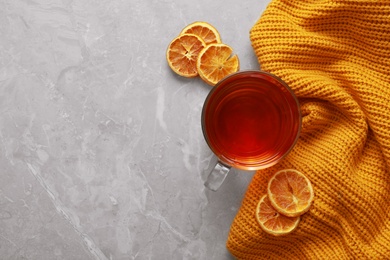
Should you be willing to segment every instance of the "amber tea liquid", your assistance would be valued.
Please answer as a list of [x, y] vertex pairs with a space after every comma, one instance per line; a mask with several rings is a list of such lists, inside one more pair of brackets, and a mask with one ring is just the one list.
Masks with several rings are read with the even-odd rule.
[[295, 143], [299, 134], [301, 123], [301, 118], [298, 101], [292, 92], [284, 82], [270, 74], [255, 71], [253, 72], [243, 72], [232, 75], [221, 82], [211, 91], [206, 100], [202, 115], [202, 125], [205, 138], [211, 149], [223, 163], [242, 169], [251, 170], [269, 167], [278, 162], [284, 155], [288, 153]]

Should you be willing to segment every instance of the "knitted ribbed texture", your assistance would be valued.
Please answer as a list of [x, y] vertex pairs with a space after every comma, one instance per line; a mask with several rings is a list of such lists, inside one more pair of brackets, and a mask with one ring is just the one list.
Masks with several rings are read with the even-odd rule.
[[[289, 84], [300, 100], [303, 119], [302, 131], [297, 144], [291, 153], [280, 163], [270, 169], [259, 171], [255, 174], [232, 225], [227, 243], [228, 250], [239, 259], [390, 259], [390, 67], [390, 1], [362, 0], [347, 1], [327, 0], [273, 0], [250, 32], [250, 39], [262, 69], [277, 75]], [[285, 168], [294, 168], [304, 173], [312, 182], [316, 194], [310, 211], [302, 216], [300, 224], [294, 232], [282, 237], [275, 237], [262, 231], [255, 218], [255, 208], [261, 196], [266, 193], [266, 186], [270, 176], [278, 170]]]

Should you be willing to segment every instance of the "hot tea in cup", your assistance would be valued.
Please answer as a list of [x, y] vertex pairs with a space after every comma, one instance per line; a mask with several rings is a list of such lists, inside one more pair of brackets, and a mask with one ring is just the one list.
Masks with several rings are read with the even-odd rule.
[[301, 115], [298, 100], [290, 88], [279, 78], [269, 73], [260, 71], [245, 71], [232, 74], [219, 82], [208, 95], [205, 101], [202, 113], [202, 128], [205, 139], [211, 149], [218, 158], [218, 162], [212, 170], [208, 179], [205, 184], [208, 188], [215, 190], [220, 186], [231, 167], [247, 170], [254, 170], [266, 168], [276, 164], [292, 149], [298, 138], [301, 126]]

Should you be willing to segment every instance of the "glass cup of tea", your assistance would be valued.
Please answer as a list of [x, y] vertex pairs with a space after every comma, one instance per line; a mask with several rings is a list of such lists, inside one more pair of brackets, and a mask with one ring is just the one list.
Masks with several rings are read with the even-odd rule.
[[241, 71], [227, 76], [214, 86], [208, 95], [204, 103], [201, 120], [203, 135], [208, 145], [217, 158], [213, 164], [208, 167], [209, 174], [204, 185], [211, 190], [216, 191], [222, 184], [232, 167], [244, 170], [257, 170], [267, 168], [276, 164], [290, 152], [296, 143], [300, 133], [302, 121], [298, 99], [288, 85], [275, 75], [261, 71]]

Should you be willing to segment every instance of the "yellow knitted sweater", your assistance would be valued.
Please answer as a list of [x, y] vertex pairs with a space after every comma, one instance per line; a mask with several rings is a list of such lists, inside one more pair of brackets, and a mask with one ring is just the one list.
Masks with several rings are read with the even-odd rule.
[[[231, 227], [227, 243], [228, 250], [239, 259], [390, 259], [390, 71], [390, 0], [379, 0], [273, 0], [250, 32], [250, 39], [262, 69], [277, 75], [289, 84], [299, 98], [303, 117], [303, 128], [297, 144], [291, 153], [279, 164], [269, 169], [258, 171], [252, 181]], [[282, 237], [275, 237], [262, 231], [255, 219], [255, 208], [261, 196], [266, 193], [266, 186], [270, 176], [278, 170], [285, 168], [294, 168], [304, 173], [312, 182], [316, 195], [311, 209], [301, 217], [301, 222], [294, 232]]]

